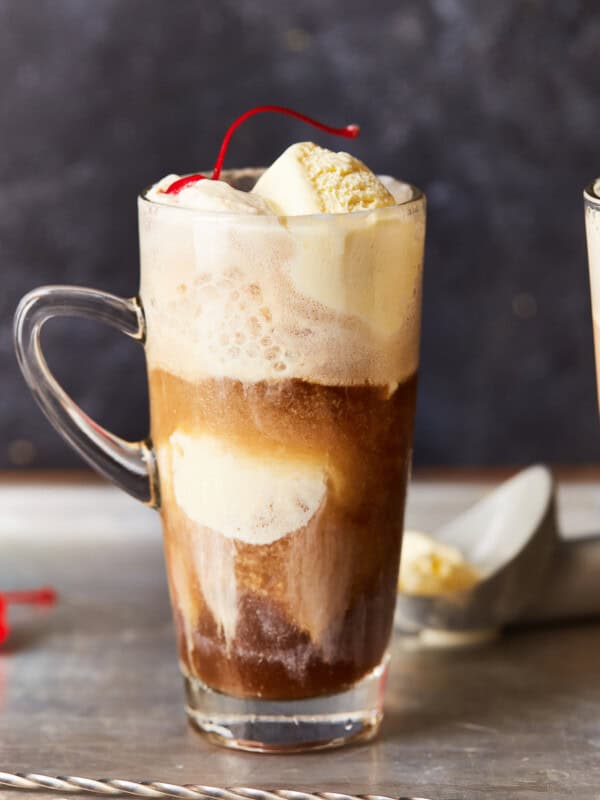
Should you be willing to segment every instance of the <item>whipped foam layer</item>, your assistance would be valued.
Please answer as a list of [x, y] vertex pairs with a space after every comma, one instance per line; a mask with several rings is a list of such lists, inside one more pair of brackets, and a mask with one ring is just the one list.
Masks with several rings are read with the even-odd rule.
[[[394, 385], [417, 371], [422, 257], [424, 234], [424, 200], [362, 213], [283, 218], [270, 213], [201, 213], [170, 203], [139, 200], [142, 274], [141, 293], [147, 321], [147, 356], [150, 368], [162, 368], [189, 381], [212, 377], [251, 381], [297, 378], [328, 385]], [[386, 186], [400, 202], [413, 194], [409, 186], [386, 179]]]
[[315, 463], [272, 457], [254, 456], [231, 447], [227, 442], [210, 435], [191, 435], [178, 431], [171, 435], [169, 442], [171, 461], [171, 481], [178, 506], [194, 523], [219, 533], [227, 539], [234, 539], [255, 545], [269, 544], [303, 527], [315, 516], [324, 500], [326, 492], [326, 479], [324, 469]]

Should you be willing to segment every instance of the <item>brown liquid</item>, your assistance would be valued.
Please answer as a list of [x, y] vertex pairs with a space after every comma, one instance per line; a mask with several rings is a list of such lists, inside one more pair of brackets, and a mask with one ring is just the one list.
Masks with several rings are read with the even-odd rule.
[[[152, 434], [155, 445], [163, 454], [174, 430], [196, 435], [210, 433], [253, 455], [270, 455], [326, 464], [327, 492], [319, 509], [305, 526], [263, 546], [226, 537], [191, 520], [175, 501], [168, 460], [161, 462], [162, 511], [170, 586], [176, 613], [180, 654], [185, 670], [212, 688], [237, 696], [258, 696], [270, 699], [293, 699], [343, 691], [380, 663], [387, 647], [393, 616], [407, 475], [410, 462], [416, 383], [414, 375], [389, 396], [387, 389], [375, 387], [329, 387], [293, 380], [247, 384], [229, 379], [207, 379], [193, 384], [156, 369], [150, 376]], [[235, 626], [228, 635], [210, 609], [217, 604], [236, 608]]]

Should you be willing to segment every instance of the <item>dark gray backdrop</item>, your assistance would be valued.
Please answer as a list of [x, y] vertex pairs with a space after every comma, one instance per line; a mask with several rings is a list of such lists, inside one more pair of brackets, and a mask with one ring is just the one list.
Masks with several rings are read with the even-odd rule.
[[[0, 0], [0, 262], [4, 282], [0, 298], [0, 466], [74, 466], [80, 463], [45, 422], [24, 387], [11, 352], [11, 318], [17, 299], [41, 283], [77, 283], [131, 295], [137, 288], [136, 192], [165, 173], [191, 171], [211, 165], [226, 126], [242, 111], [258, 103], [288, 104], [335, 124], [360, 121], [364, 133], [350, 149], [377, 171], [389, 172], [422, 186], [429, 198], [422, 361], [415, 458], [419, 464], [513, 463], [537, 460], [584, 462], [600, 459], [600, 427], [596, 415], [592, 341], [580, 189], [600, 171], [600, 4], [595, 0], [277, 0]], [[81, 323], [55, 322], [46, 337], [49, 360], [67, 387], [90, 413], [121, 435], [140, 438], [147, 429], [143, 358], [134, 345], [103, 328]], [[228, 165], [267, 164], [292, 141], [316, 136], [312, 131], [288, 119], [262, 116], [237, 132], [228, 157]], [[332, 148], [341, 142], [323, 136], [321, 143]]]

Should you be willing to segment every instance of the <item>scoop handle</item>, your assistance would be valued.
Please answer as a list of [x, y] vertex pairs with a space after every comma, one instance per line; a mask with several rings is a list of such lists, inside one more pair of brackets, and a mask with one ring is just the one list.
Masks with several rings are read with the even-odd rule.
[[519, 622], [554, 622], [588, 618], [600, 616], [600, 534], [567, 540], [561, 539], [543, 581], [543, 588], [538, 597], [519, 618]]

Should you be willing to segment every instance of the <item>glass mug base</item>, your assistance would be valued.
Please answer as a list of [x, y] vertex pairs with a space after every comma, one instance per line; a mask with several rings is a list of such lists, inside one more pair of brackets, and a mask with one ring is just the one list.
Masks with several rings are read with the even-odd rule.
[[284, 701], [262, 700], [258, 698], [238, 698], [212, 690], [197, 679], [184, 673], [186, 696], [186, 710], [191, 726], [214, 743], [232, 749], [268, 753], [290, 753], [335, 748], [351, 743], [368, 741], [377, 734], [383, 715], [383, 699], [389, 660], [387, 654], [382, 663], [349, 689], [343, 692], [322, 697]]

